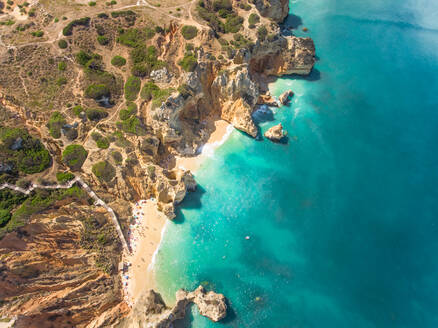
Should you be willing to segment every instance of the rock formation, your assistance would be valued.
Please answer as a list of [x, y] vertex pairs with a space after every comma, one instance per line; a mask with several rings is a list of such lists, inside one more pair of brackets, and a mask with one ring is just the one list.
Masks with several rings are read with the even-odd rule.
[[207, 292], [204, 287], [200, 286], [195, 290], [191, 292], [183, 290], [178, 290], [176, 294], [176, 304], [171, 308], [167, 307], [159, 294], [150, 289], [137, 303], [134, 307], [132, 315], [121, 323], [121, 327], [143, 327], [143, 324], [148, 324], [148, 327], [155, 328], [167, 328], [172, 327], [173, 323], [177, 320], [183, 319], [186, 313], [186, 309], [189, 304], [193, 303], [198, 306], [199, 313], [213, 321], [217, 322], [225, 318], [227, 314], [227, 308], [225, 296], [211, 291]]
[[289, 10], [289, 0], [269, 0], [271, 1], [263, 0], [256, 0], [254, 3], [262, 16], [272, 18], [275, 22], [279, 23], [283, 22], [288, 14]]
[[286, 135], [287, 137], [287, 133], [283, 128], [281, 123], [279, 124], [274, 126], [267, 130], [264, 134], [265, 137], [273, 141], [278, 142], [282, 140]]
[[279, 96], [279, 100], [280, 104], [285, 105], [287, 105], [289, 103], [290, 99], [294, 94], [292, 90], [288, 90], [284, 92]]

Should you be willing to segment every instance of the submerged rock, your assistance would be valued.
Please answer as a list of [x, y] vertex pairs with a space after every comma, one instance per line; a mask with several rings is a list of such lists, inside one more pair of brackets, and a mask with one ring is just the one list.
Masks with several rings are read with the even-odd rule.
[[274, 126], [267, 130], [264, 134], [265, 137], [273, 141], [278, 142], [282, 140], [283, 138], [287, 136], [287, 131], [284, 130], [281, 123], [279, 124]]

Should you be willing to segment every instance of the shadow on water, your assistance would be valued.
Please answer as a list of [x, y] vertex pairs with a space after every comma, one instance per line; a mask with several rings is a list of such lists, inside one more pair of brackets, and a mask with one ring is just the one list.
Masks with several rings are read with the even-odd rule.
[[192, 310], [193, 305], [194, 307], [193, 303], [192, 303], [187, 306], [185, 311], [185, 315], [183, 319], [177, 320], [173, 322], [173, 327], [176, 328], [188, 328], [192, 327], [193, 322], [194, 318]]
[[263, 105], [253, 112], [252, 117], [255, 124], [258, 124], [273, 121], [275, 120], [274, 114], [272, 110], [267, 106]]
[[321, 73], [318, 69], [314, 68], [313, 68], [310, 74], [305, 76], [301, 75], [294, 74], [292, 75], [286, 75], [282, 77], [286, 79], [299, 80], [305, 80], [310, 82], [317, 81], [321, 79]]
[[196, 189], [196, 191], [188, 193], [180, 205], [176, 206], [175, 211], [176, 216], [174, 220], [172, 221], [176, 224], [180, 224], [184, 222], [185, 218], [184, 214], [182, 213], [182, 209], [200, 209], [202, 205], [201, 203], [201, 199], [203, 195], [206, 191], [205, 190], [202, 186], [198, 185]]
[[301, 17], [298, 16], [293, 14], [289, 14], [286, 19], [283, 25], [285, 28], [289, 28], [296, 29], [303, 24]]
[[237, 317], [236, 313], [232, 307], [228, 299], [226, 299], [227, 310], [227, 314], [225, 318], [219, 322], [223, 323], [221, 324], [225, 324], [230, 323], [236, 319]]

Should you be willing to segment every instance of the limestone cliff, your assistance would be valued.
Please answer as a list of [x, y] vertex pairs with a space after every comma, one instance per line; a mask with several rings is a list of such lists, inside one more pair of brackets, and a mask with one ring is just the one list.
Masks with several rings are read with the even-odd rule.
[[278, 23], [282, 23], [288, 14], [289, 10], [289, 0], [255, 0], [254, 3], [256, 7], [262, 16], [268, 17], [272, 19]]

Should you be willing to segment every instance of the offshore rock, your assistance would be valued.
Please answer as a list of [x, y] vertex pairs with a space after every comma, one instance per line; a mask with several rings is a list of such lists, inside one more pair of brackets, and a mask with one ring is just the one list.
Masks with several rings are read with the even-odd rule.
[[281, 123], [277, 125], [272, 127], [265, 132], [264, 135], [267, 138], [273, 141], [278, 142], [282, 140], [287, 134], [287, 133], [283, 128]]
[[174, 321], [183, 319], [185, 315], [187, 306], [191, 303], [198, 305], [199, 313], [204, 316], [215, 322], [219, 321], [226, 317], [227, 311], [226, 299], [224, 295], [216, 293], [212, 291], [207, 292], [201, 285], [195, 291], [189, 292], [181, 289], [176, 292], [176, 304], [171, 308], [167, 308], [160, 295], [151, 289], [135, 304], [132, 316], [128, 318], [122, 323], [121, 327], [143, 327], [145, 326], [153, 328], [169, 328], [173, 326]]
[[279, 102], [283, 105], [287, 105], [289, 103], [290, 99], [294, 94], [292, 90], [288, 90], [286, 91], [280, 95], [279, 100]]

